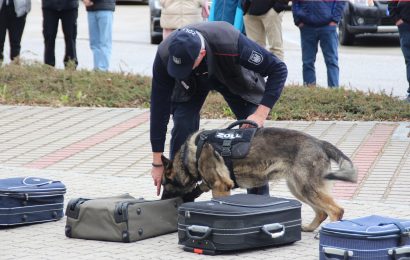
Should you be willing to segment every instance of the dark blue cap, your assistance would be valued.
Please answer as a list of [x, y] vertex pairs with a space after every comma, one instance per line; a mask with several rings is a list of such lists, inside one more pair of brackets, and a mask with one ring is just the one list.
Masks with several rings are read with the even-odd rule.
[[169, 56], [167, 68], [168, 73], [174, 78], [179, 79], [183, 79], [187, 78], [192, 71], [195, 61], [199, 55], [201, 48], [201, 39], [196, 30], [187, 28], [183, 28], [177, 30], [174, 35], [168, 48], [169, 52]]

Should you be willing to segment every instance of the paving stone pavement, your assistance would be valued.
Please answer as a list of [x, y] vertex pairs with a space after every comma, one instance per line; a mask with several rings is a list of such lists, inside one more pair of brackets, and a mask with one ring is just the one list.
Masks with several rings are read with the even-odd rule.
[[[19, 176], [36, 176], [62, 180], [67, 186], [66, 202], [73, 197], [95, 197], [129, 193], [137, 197], [156, 199], [155, 192], [150, 173], [151, 156], [149, 138], [149, 110], [127, 108], [123, 109], [105, 108], [60, 108], [17, 106], [0, 106], [0, 178]], [[337, 182], [334, 186], [334, 194], [339, 202], [345, 209], [345, 218], [350, 218], [375, 214], [406, 218], [410, 217], [410, 122], [392, 122], [302, 121], [268, 121], [265, 126], [273, 126], [299, 130], [335, 144], [350, 157], [359, 168], [359, 183], [353, 185]], [[72, 239], [64, 237], [65, 218], [56, 222], [12, 228], [0, 229], [0, 259], [63, 259], [67, 258], [86, 259], [166, 259], [193, 258], [202, 259], [208, 257], [184, 252], [177, 243], [177, 237], [175, 233], [128, 244]], [[315, 237], [316, 233], [302, 233], [302, 240], [287, 246], [231, 253], [214, 258], [231, 259], [239, 257], [246, 259], [318, 259], [318, 241]], [[227, 127], [233, 120], [202, 120], [200, 128], [209, 129]], [[292, 198], [283, 181], [270, 185], [271, 195]], [[308, 222], [313, 216], [312, 210], [304, 205], [302, 209], [303, 222]], [[203, 194], [200, 200], [210, 199], [210, 194]], [[245, 192], [239, 189], [235, 193]]]

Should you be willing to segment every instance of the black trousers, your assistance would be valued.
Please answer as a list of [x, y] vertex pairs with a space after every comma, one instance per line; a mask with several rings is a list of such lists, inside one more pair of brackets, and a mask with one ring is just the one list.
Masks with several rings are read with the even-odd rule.
[[8, 31], [10, 46], [10, 59], [13, 60], [20, 55], [22, 34], [24, 30], [26, 19], [26, 14], [21, 17], [17, 17], [15, 11], [13, 1], [9, 1], [9, 5], [6, 6], [5, 0], [2, 7], [0, 11], [0, 61], [4, 59], [4, 54], [3, 56], [5, 40], [7, 31]]
[[78, 8], [75, 9], [58, 11], [49, 9], [42, 9], [43, 13], [43, 33], [45, 46], [44, 57], [44, 63], [51, 66], [55, 66], [55, 43], [59, 22], [61, 20], [65, 43], [65, 53], [63, 61], [65, 65], [71, 61], [78, 65], [76, 49], [77, 26]]

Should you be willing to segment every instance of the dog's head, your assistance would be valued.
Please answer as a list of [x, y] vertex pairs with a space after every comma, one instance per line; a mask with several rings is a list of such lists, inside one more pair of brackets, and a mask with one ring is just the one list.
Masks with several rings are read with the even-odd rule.
[[163, 178], [162, 179], [163, 191], [161, 199], [167, 199], [177, 197], [183, 197], [183, 199], [186, 203], [189, 200], [193, 201], [193, 199], [188, 199], [187, 197], [190, 193], [194, 192], [197, 185], [197, 181], [191, 174], [187, 174], [186, 171], [182, 165], [175, 163], [175, 164], [170, 160], [163, 156], [162, 157], [162, 162], [164, 166]]

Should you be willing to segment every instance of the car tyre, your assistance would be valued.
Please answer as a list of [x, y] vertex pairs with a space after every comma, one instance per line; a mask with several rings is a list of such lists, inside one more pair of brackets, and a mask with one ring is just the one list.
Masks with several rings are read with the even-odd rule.
[[339, 41], [341, 45], [350, 46], [348, 45], [353, 45], [353, 44], [355, 40], [355, 35], [351, 33], [348, 32], [347, 27], [345, 21], [345, 19], [341, 19], [343, 20], [339, 23]]
[[151, 44], [160, 44], [162, 40], [162, 36], [155, 36], [151, 35]]

